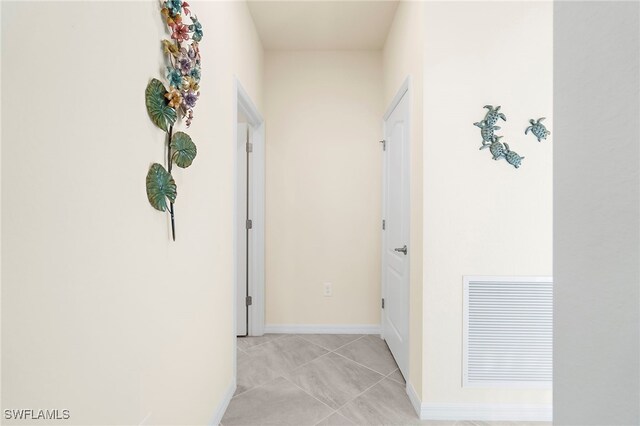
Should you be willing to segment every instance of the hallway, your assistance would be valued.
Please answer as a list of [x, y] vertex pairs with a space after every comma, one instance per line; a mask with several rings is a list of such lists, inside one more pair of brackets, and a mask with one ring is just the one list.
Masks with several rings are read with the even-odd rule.
[[473, 422], [458, 422], [420, 421], [417, 416], [405, 391], [405, 383], [384, 341], [375, 335], [296, 335], [272, 334], [259, 337], [239, 338], [237, 346], [237, 390], [222, 420], [222, 425], [366, 425], [439, 425], [443, 426], [502, 425], [544, 425], [547, 423]]
[[377, 335], [266, 335], [262, 337], [238, 338], [238, 381], [236, 393], [222, 420], [223, 425], [250, 425], [271, 424], [314, 425], [415, 423], [419, 421], [404, 390], [404, 380], [385, 344]]

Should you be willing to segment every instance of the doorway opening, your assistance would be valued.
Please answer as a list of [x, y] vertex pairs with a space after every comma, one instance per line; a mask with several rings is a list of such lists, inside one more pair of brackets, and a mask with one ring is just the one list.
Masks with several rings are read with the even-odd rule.
[[235, 324], [236, 335], [240, 337], [262, 335], [264, 331], [264, 185], [265, 140], [264, 135], [264, 121], [256, 106], [238, 80], [236, 79], [235, 137], [234, 142], [236, 180], [234, 213], [235, 217], [234, 249], [235, 277], [234, 281], [236, 306]]

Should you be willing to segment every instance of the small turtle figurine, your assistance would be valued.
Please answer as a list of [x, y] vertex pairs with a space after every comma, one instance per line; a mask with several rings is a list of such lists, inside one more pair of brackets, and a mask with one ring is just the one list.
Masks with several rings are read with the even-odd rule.
[[481, 129], [481, 135], [484, 142], [492, 143], [495, 138], [494, 131], [502, 129], [498, 126], [488, 125], [483, 121], [481, 122], [472, 123]]
[[497, 122], [500, 117], [504, 121], [506, 121], [506, 116], [502, 113], [499, 112], [501, 106], [494, 107], [491, 105], [485, 105], [484, 108], [489, 109], [483, 121], [488, 126], [494, 126]]
[[515, 168], [519, 168], [521, 164], [521, 160], [522, 160], [526, 157], [520, 157], [515, 151], [511, 151], [508, 144], [504, 143], [505, 149], [506, 147], [505, 154], [505, 158], [507, 162], [515, 167]]
[[533, 134], [537, 138], [538, 142], [541, 142], [541, 139], [545, 139], [551, 133], [546, 128], [540, 121], [546, 120], [544, 116], [536, 121], [534, 119], [530, 119], [531, 126], [526, 128], [525, 133], [526, 135], [531, 130]]
[[505, 147], [499, 140], [503, 136], [495, 136], [493, 142], [489, 143], [483, 141], [483, 145], [479, 149], [481, 150], [488, 147], [492, 155], [494, 160], [497, 160], [505, 155]]

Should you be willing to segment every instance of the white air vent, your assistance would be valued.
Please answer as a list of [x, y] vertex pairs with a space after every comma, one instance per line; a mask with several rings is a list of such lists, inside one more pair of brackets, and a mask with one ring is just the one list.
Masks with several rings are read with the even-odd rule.
[[551, 387], [552, 382], [553, 294], [552, 277], [488, 277], [464, 276], [463, 386], [502, 387]]

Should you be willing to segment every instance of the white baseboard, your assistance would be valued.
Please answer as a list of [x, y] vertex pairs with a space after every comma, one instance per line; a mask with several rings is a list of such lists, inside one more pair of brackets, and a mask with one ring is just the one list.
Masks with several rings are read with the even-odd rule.
[[407, 383], [406, 392], [416, 412], [421, 420], [461, 421], [465, 420], [478, 421], [539, 421], [552, 422], [552, 405], [548, 404], [491, 404], [445, 403], [440, 404], [422, 403], [411, 383]]
[[422, 403], [415, 390], [415, 389], [411, 383], [407, 381], [406, 384], [406, 392], [413, 407], [417, 415], [422, 419], [421, 408]]
[[234, 377], [232, 381], [226, 390], [221, 400], [216, 408], [213, 416], [211, 422], [208, 424], [212, 426], [217, 426], [219, 425], [234, 394], [236, 390], [236, 378]]
[[322, 324], [266, 324], [264, 330], [265, 333], [285, 334], [380, 334], [381, 330], [380, 325], [376, 324], [372, 325], [368, 324], [332, 324], [328, 325]]
[[424, 420], [464, 420], [487, 421], [543, 421], [548, 422], [552, 421], [552, 406], [543, 404], [459, 404], [455, 403], [445, 404], [433, 404], [425, 403], [421, 405], [420, 417]]

